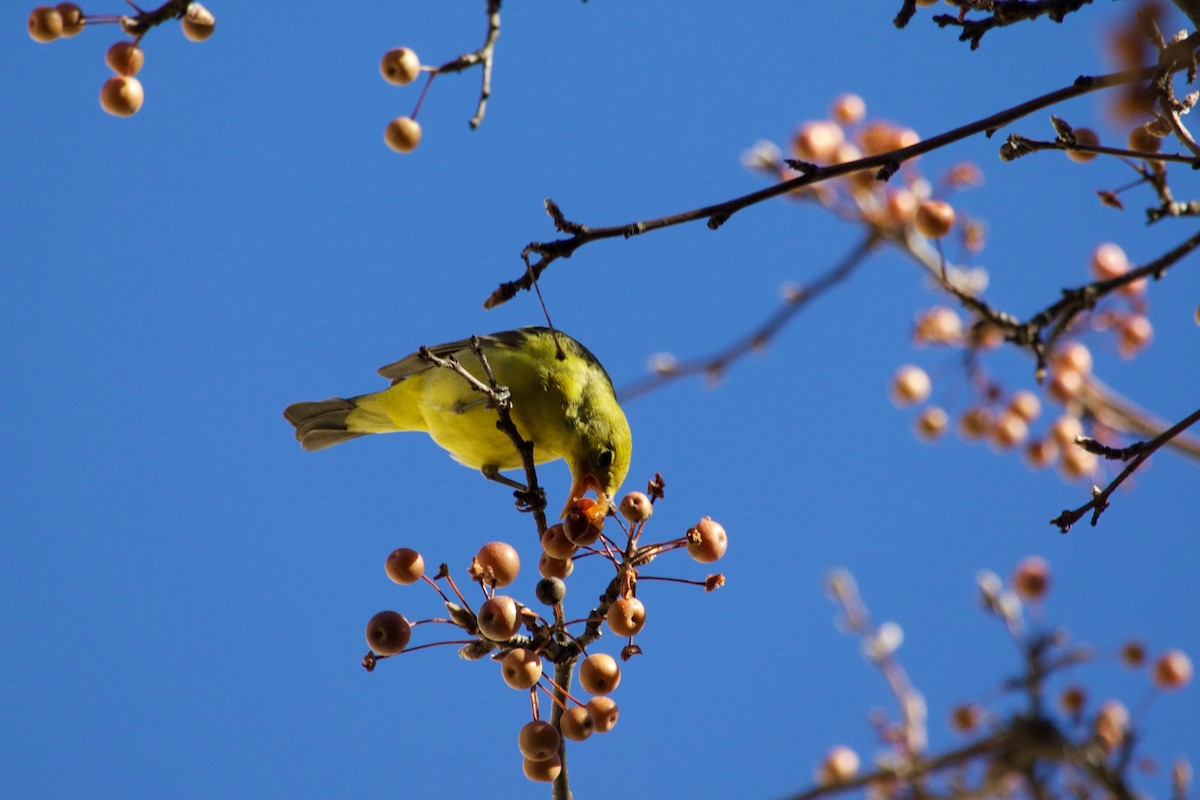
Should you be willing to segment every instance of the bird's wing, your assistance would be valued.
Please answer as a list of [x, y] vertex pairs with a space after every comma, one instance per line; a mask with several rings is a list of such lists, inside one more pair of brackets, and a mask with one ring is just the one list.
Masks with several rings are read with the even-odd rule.
[[[431, 368], [432, 364], [422, 358], [418, 351], [379, 369], [378, 374], [385, 378], [392, 380], [393, 384]], [[526, 328], [495, 333], [479, 337], [485, 350], [518, 347], [523, 343], [531, 331], [538, 329]], [[469, 354], [470, 338], [428, 347], [430, 353], [443, 358], [465, 351]]]

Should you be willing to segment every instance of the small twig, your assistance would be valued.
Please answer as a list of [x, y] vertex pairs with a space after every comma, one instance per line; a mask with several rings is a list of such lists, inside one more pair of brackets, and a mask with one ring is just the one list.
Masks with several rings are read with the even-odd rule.
[[[555, 688], [554, 696], [556, 700], [551, 709], [551, 722], [556, 728], [561, 730], [561, 720], [572, 680], [575, 660], [571, 659], [560, 663], [556, 663], [554, 680]], [[552, 800], [572, 800], [572, 793], [569, 785], [568, 768], [566, 754], [566, 737], [560, 737], [560, 742], [558, 754], [561, 762], [561, 771], [554, 781], [552, 789]]]
[[500, 11], [502, 0], [488, 0], [487, 6], [488, 26], [484, 42], [478, 50], [462, 55], [434, 69], [434, 74], [461, 72], [478, 65], [482, 67], [481, 89], [476, 111], [469, 124], [472, 129], [477, 129], [484, 119], [487, 103], [491, 93], [491, 82], [495, 45], [500, 33]]
[[1200, 408], [1150, 441], [1138, 444], [1130, 449], [1132, 453], [1129, 463], [1119, 475], [1102, 490], [1095, 491], [1092, 500], [1074, 510], [1066, 510], [1049, 522], [1059, 528], [1061, 533], [1067, 533], [1075, 523], [1090, 510], [1092, 511], [1091, 525], [1095, 526], [1102, 513], [1107, 509], [1111, 494], [1158, 449], [1177, 435], [1200, 420]]
[[[977, 49], [983, 36], [991, 29], [1011, 25], [1019, 22], [1033, 20], [1041, 16], [1046, 15], [1055, 22], [1061, 23], [1068, 14], [1079, 10], [1082, 6], [1090, 4], [1093, 0], [992, 0], [985, 5], [991, 13], [990, 17], [976, 20], [966, 19], [962, 8], [958, 15], [938, 15], [933, 17], [933, 21], [940, 27], [954, 26], [963, 28], [958, 40], [969, 41], [972, 50]], [[966, 2], [961, 2], [957, 5], [966, 6]]]

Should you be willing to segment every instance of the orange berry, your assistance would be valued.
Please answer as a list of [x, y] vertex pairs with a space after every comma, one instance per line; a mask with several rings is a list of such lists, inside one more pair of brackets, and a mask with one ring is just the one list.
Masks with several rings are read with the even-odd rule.
[[1182, 688], [1191, 680], [1193, 673], [1193, 666], [1188, 656], [1183, 651], [1176, 649], [1163, 653], [1156, 661], [1153, 668], [1152, 679], [1155, 686], [1162, 690], [1174, 690]]
[[1028, 436], [1028, 424], [1023, 417], [1009, 408], [998, 415], [991, 432], [992, 442], [999, 450], [1006, 450], [1024, 442]]
[[1084, 431], [1082, 423], [1079, 418], [1073, 415], [1068, 414], [1060, 417], [1056, 420], [1051, 429], [1051, 434], [1055, 442], [1064, 449], [1075, 448], [1075, 441], [1077, 437], [1083, 435]]
[[895, 224], [904, 226], [912, 223], [914, 219], [920, 202], [917, 196], [911, 191], [907, 189], [897, 189], [886, 192], [886, 208], [891, 221]]
[[923, 236], [932, 239], [937, 239], [945, 236], [952, 230], [955, 220], [955, 213], [953, 207], [944, 201], [934, 200], [926, 200], [920, 204], [917, 210], [914, 222], [916, 230]]
[[900, 407], [908, 406], [925, 401], [931, 393], [931, 382], [927, 373], [922, 369], [914, 365], [903, 365], [893, 376], [891, 387], [891, 397], [894, 404]]
[[541, 545], [545, 554], [555, 559], [570, 559], [579, 548], [566, 536], [562, 523], [549, 526], [541, 537]]
[[1067, 369], [1072, 369], [1084, 375], [1091, 374], [1093, 361], [1090, 351], [1087, 346], [1079, 342], [1072, 342], [1051, 356], [1051, 363], [1056, 366]]
[[366, 640], [371, 650], [379, 656], [390, 656], [401, 652], [407, 645], [411, 636], [411, 627], [407, 620], [400, 614], [394, 611], [382, 611], [373, 616], [369, 621], [366, 627]]
[[564, 712], [560, 720], [560, 727], [562, 735], [566, 738], [573, 741], [583, 741], [589, 738], [595, 731], [595, 722], [587, 706], [573, 706]]
[[631, 523], [643, 522], [649, 519], [653, 512], [653, 506], [648, 497], [643, 492], [631, 492], [622, 499], [618, 510], [626, 520]]
[[919, 314], [916, 323], [914, 333], [914, 340], [916, 344], [957, 344], [962, 342], [964, 338], [964, 327], [962, 321], [957, 312], [947, 306], [936, 306]]
[[519, 733], [518, 746], [521, 753], [528, 761], [541, 762], [558, 758], [558, 752], [561, 740], [558, 730], [549, 722], [542, 720], [533, 720], [522, 727]]
[[1161, 147], [1161, 139], [1153, 134], [1143, 125], [1139, 125], [1131, 131], [1128, 137], [1128, 149], [1145, 153], [1158, 153]]
[[1098, 456], [1076, 445], [1064, 449], [1060, 461], [1060, 472], [1067, 481], [1083, 479], [1092, 475], [1096, 472], [1099, 463]]
[[621, 676], [620, 667], [610, 655], [602, 653], [598, 653], [589, 656], [580, 663], [579, 670], [579, 678], [581, 687], [590, 694], [597, 695], [607, 695], [618, 687]]
[[605, 733], [613, 729], [618, 721], [619, 709], [615, 701], [606, 696], [598, 696], [590, 699], [586, 705], [593, 718], [596, 733]]
[[395, 85], [406, 85], [414, 81], [420, 73], [420, 61], [415, 51], [403, 47], [390, 50], [381, 58], [380, 70], [385, 80]]
[[591, 498], [579, 498], [563, 520], [563, 525], [567, 538], [576, 545], [583, 546], [588, 546], [595, 543], [601, 535], [603, 520], [603, 512]]
[[718, 523], [706, 516], [695, 526], [687, 532], [687, 549], [691, 557], [700, 563], [711, 563], [720, 559], [727, 550], [727, 537], [725, 529]]
[[144, 62], [144, 53], [136, 43], [131, 41], [118, 41], [109, 48], [105, 57], [106, 64], [118, 75], [135, 76], [141, 69]]
[[514, 648], [505, 654], [501, 662], [502, 677], [507, 685], [518, 690], [528, 689], [540, 681], [543, 669], [541, 660], [539, 655], [533, 651], [525, 648]]
[[472, 563], [470, 571], [472, 577], [496, 588], [507, 586], [513, 582], [519, 573], [520, 561], [516, 550], [509, 544], [502, 542], [491, 542], [481, 547]]
[[[1090, 146], [1095, 146], [1099, 145], [1099, 138], [1096, 132], [1089, 128], [1075, 128], [1073, 132], [1076, 142], [1081, 145]], [[1096, 153], [1076, 150], [1067, 150], [1066, 155], [1073, 161], [1080, 163], [1091, 161], [1096, 157]]]
[[796, 156], [803, 160], [817, 162], [829, 162], [834, 156], [838, 147], [844, 140], [844, 133], [839, 126], [829, 120], [817, 120], [803, 123], [797, 130], [792, 141], [792, 149]]
[[643, 629], [646, 619], [645, 609], [642, 602], [635, 597], [622, 597], [615, 601], [609, 606], [606, 616], [607, 623], [614, 634], [623, 637], [631, 637], [636, 635]]
[[508, 641], [516, 634], [520, 627], [521, 617], [517, 602], [511, 597], [503, 595], [495, 595], [487, 600], [480, 606], [477, 616], [477, 623], [480, 633], [488, 639], [498, 642]]
[[66, 2], [57, 4], [56, 9], [61, 17], [63, 29], [61, 35], [65, 38], [74, 36], [82, 32], [84, 25], [85, 17], [79, 6], [74, 3]]
[[1048, 562], [1039, 556], [1029, 556], [1019, 562], [1012, 577], [1012, 585], [1015, 592], [1027, 602], [1040, 601], [1048, 591], [1050, 579], [1050, 570]]
[[536, 782], [550, 783], [556, 780], [562, 771], [561, 759], [556, 755], [543, 761], [533, 761], [527, 758], [523, 760], [522, 770], [525, 776], [530, 780]]
[[1128, 359], [1133, 357], [1150, 343], [1153, 338], [1153, 327], [1148, 318], [1140, 314], [1134, 314], [1125, 318], [1118, 327], [1118, 351], [1121, 356]]
[[942, 436], [948, 427], [949, 417], [946, 411], [938, 406], [930, 406], [925, 408], [917, 418], [915, 425], [916, 435], [924, 441], [932, 441]]
[[49, 43], [62, 36], [64, 31], [64, 21], [59, 11], [55, 8], [48, 6], [40, 6], [34, 8], [30, 13], [28, 20], [28, 33], [33, 40], [40, 43]]
[[184, 36], [190, 41], [201, 42], [211, 37], [215, 30], [215, 16], [198, 2], [190, 2], [186, 9], [185, 15], [181, 20], [181, 29]]
[[846, 126], [858, 124], [866, 117], [866, 106], [864, 100], [856, 94], [848, 93], [839, 96], [833, 101], [830, 111], [833, 118], [842, 125]]
[[404, 585], [409, 585], [421, 579], [424, 574], [424, 563], [423, 558], [417, 551], [406, 548], [398, 548], [389, 554], [385, 562], [385, 571], [389, 578], [396, 583]]
[[136, 78], [121, 75], [117, 75], [108, 79], [102, 87], [100, 94], [100, 104], [103, 110], [115, 116], [128, 117], [136, 113], [142, 106], [144, 99], [144, 90], [141, 83]]
[[573, 571], [574, 566], [573, 559], [559, 559], [553, 558], [543, 553], [539, 559], [538, 566], [539, 574], [546, 578], [553, 578], [564, 579], [570, 575]]
[[421, 126], [412, 118], [405, 116], [395, 118], [390, 122], [385, 130], [385, 140], [389, 147], [400, 153], [407, 153], [416, 149], [421, 139]]
[[1028, 423], [1036, 420], [1040, 414], [1041, 405], [1037, 395], [1028, 390], [1019, 390], [1010, 397], [1008, 409], [1019, 416]]

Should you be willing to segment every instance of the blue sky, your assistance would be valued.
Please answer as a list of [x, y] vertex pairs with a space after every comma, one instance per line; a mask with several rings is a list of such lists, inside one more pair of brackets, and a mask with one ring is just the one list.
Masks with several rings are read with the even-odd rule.
[[[900, 4], [643, 2], [637, 8], [600, 2], [505, 7], [487, 121], [471, 132], [478, 73], [438, 78], [420, 114], [425, 136], [417, 153], [398, 157], [381, 142], [386, 121], [410, 110], [418, 90], [382, 82], [377, 58], [391, 46], [413, 46], [427, 63], [448, 60], [483, 40], [483, 2], [357, 4], [353, 10], [213, 2], [217, 35], [194, 45], [168, 25], [146, 38], [145, 108], [129, 121], [103, 115], [96, 102], [113, 27], [43, 46], [25, 35], [26, 6], [0, 8], [0, 68], [11, 78], [0, 125], [0, 371], [5, 377], [0, 493], [0, 734], [0, 794], [11, 797], [341, 797], [381, 791], [416, 796], [546, 796], [522, 777], [515, 739], [529, 706], [492, 668], [434, 648], [362, 671], [364, 622], [385, 607], [418, 619], [439, 613], [433, 592], [393, 586], [381, 570], [388, 551], [406, 545], [462, 573], [479, 544], [505, 538], [527, 555], [518, 593], [532, 600], [536, 543], [506, 490], [488, 484], [419, 436], [370, 437], [317, 455], [302, 452], [280, 412], [290, 402], [382, 388], [374, 370], [424, 345], [543, 321], [531, 295], [489, 312], [480, 305], [498, 282], [518, 276], [525, 243], [555, 236], [541, 203], [552, 196], [571, 219], [598, 226], [630, 222], [744, 194], [763, 184], [739, 165], [739, 154], [760, 137], [784, 141], [799, 121], [821, 117], [836, 93], [860, 92], [872, 113], [931, 135], [1109, 68], [1102, 34], [1131, 4], [1101, 3], [1062, 23], [993, 31], [975, 53], [921, 15], [903, 32], [890, 23]], [[911, 348], [913, 313], [941, 301], [907, 262], [883, 253], [796, 319], [765, 352], [738, 363], [718, 385], [681, 381], [627, 405], [635, 447], [628, 489], [661, 471], [669, 488], [649, 530], [665, 539], [710, 514], [730, 531], [726, 588], [710, 595], [665, 583], [641, 587], [650, 620], [615, 698], [623, 711], [617, 730], [570, 750], [576, 795], [774, 797], [805, 786], [824, 751], [835, 742], [876, 753], [867, 711], [894, 704], [853, 640], [837, 633], [821, 581], [833, 566], [853, 571], [875, 616], [904, 626], [903, 664], [928, 698], [933, 746], [955, 742], [944, 721], [954, 702], [991, 700], [1019, 662], [1003, 631], [976, 608], [973, 575], [984, 567], [1006, 575], [1023, 555], [1043, 554], [1055, 570], [1046, 618], [1096, 646], [1100, 661], [1079, 671], [1095, 695], [1138, 704], [1147, 683], [1110, 657], [1127, 637], [1200, 655], [1195, 464], [1164, 452], [1117, 497], [1099, 525], [1061, 536], [1045, 521], [1088, 493], [983, 445], [919, 443], [885, 391], [895, 367], [913, 361], [932, 372], [938, 399], [960, 409], [966, 383], [953, 354]], [[777, 201], [744, 211], [715, 233], [699, 224], [586, 247], [548, 271], [542, 287], [555, 322], [598, 354], [619, 386], [641, 377], [653, 352], [699, 356], [753, 327], [776, 306], [780, 284], [813, 279], [854, 246], [857, 230], [811, 207]], [[972, 159], [987, 178], [955, 203], [988, 223], [990, 245], [970, 262], [989, 269], [991, 299], [1021, 315], [1085, 280], [1096, 243], [1115, 240], [1140, 264], [1193, 234], [1188, 222], [1142, 223], [1147, 196], [1130, 193], [1125, 214], [1101, 207], [1092, 193], [1129, 180], [1117, 163], [1072, 164], [1056, 153], [1000, 164], [996, 140], [976, 138], [921, 159], [927, 175]], [[1199, 280], [1193, 255], [1148, 294], [1156, 341], [1140, 359], [1123, 361], [1106, 338], [1094, 338], [1098, 375], [1170, 420], [1196, 408]], [[1195, 688], [1157, 700], [1141, 715], [1145, 749], [1163, 762], [1198, 753]], [[568, 607], [582, 615], [607, 578], [596, 564], [582, 564], [569, 584]], [[1056, 112], [1120, 140], [1099, 97], [1085, 97]], [[1029, 360], [1001, 350], [985, 366], [1012, 388], [1033, 386]], [[658, 573], [701, 578], [706, 570], [682, 557], [657, 561]], [[560, 463], [539, 470], [555, 504], [569, 483]], [[1045, 113], [1011, 130], [1052, 139]], [[1196, 188], [1182, 170], [1173, 185], [1182, 199]], [[1162, 774], [1145, 783], [1162, 796]]]

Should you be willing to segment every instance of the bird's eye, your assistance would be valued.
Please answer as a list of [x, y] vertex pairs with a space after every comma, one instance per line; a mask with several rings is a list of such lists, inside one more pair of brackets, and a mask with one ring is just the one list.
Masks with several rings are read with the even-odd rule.
[[603, 469], [607, 469], [612, 465], [614, 455], [612, 450], [606, 449], [601, 451], [599, 458], [599, 464]]

